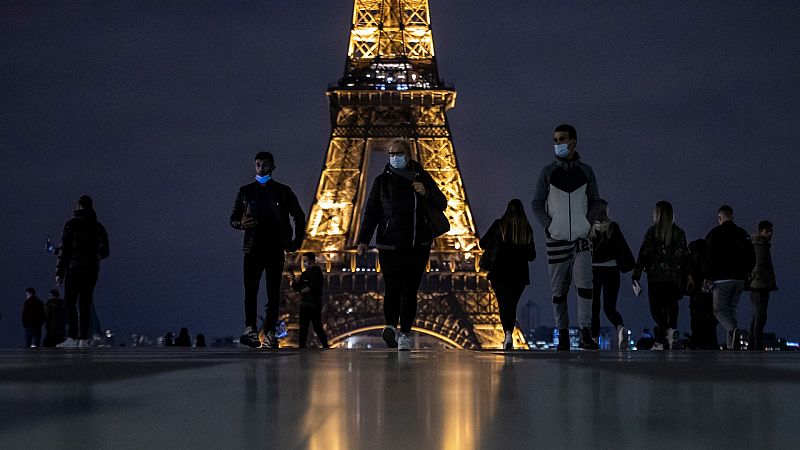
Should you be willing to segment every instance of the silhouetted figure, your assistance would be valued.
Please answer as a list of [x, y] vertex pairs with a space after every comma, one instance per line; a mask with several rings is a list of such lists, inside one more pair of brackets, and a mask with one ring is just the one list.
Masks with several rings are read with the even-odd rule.
[[[570, 287], [574, 282], [578, 295], [579, 349], [596, 350], [600, 348], [591, 336], [591, 323], [593, 292], [591, 243], [587, 237], [600, 201], [598, 186], [593, 169], [582, 161], [577, 151], [577, 132], [572, 125], [564, 124], [555, 128], [554, 135], [554, 145], [555, 161], [542, 169], [538, 179], [532, 205], [535, 216], [545, 229], [549, 272], [555, 320], [560, 335], [569, 335], [568, 296]], [[559, 340], [558, 350], [568, 351], [570, 343], [566, 340]]]
[[207, 346], [204, 334], [200, 333], [199, 332], [196, 336], [195, 341], [195, 347], [199, 348], [203, 348]]
[[[279, 316], [280, 288], [286, 251], [293, 252], [301, 246], [305, 231], [305, 216], [291, 188], [274, 180], [271, 176], [276, 166], [273, 155], [268, 152], [259, 152], [255, 157], [256, 181], [241, 187], [238, 191], [230, 218], [230, 223], [233, 228], [244, 231], [243, 251], [244, 255], [245, 328], [240, 340], [242, 344], [254, 347], [261, 345], [257, 328], [257, 296], [262, 273], [265, 273], [267, 297], [264, 348], [279, 348], [275, 332]], [[290, 216], [294, 222], [294, 232], [290, 223]]]
[[64, 294], [67, 312], [67, 339], [57, 347], [87, 347], [91, 320], [91, 307], [95, 287], [98, 280], [100, 260], [109, 257], [109, 243], [107, 231], [97, 219], [92, 200], [87, 194], [78, 199], [74, 217], [65, 224], [59, 249], [56, 270], [56, 280], [58, 284], [64, 283]]
[[756, 257], [756, 263], [750, 275], [750, 286], [753, 314], [750, 329], [750, 335], [749, 350], [764, 350], [764, 329], [766, 322], [770, 292], [777, 290], [776, 278], [771, 256], [771, 242], [773, 235], [773, 223], [765, 220], [758, 223], [758, 233], [752, 236], [752, 240]]
[[526, 286], [530, 284], [529, 262], [536, 260], [536, 253], [532, 228], [526, 216], [522, 202], [518, 199], [512, 199], [508, 204], [505, 212], [501, 218], [494, 221], [480, 241], [480, 246], [486, 251], [494, 251], [494, 256], [488, 271], [488, 277], [490, 281], [498, 302], [500, 318], [504, 333], [503, 349], [513, 350], [513, 334], [516, 324], [517, 305]]
[[168, 332], [164, 337], [164, 346], [166, 347], [175, 346], [174, 338], [175, 339], [174, 333], [170, 332]]
[[322, 306], [322, 291], [324, 280], [321, 268], [314, 264], [316, 257], [314, 253], [309, 252], [302, 254], [302, 265], [303, 271], [299, 278], [295, 278], [294, 272], [290, 272], [291, 282], [291, 287], [301, 295], [299, 314], [299, 348], [305, 348], [309, 329], [309, 323], [311, 323], [323, 348], [329, 348], [326, 334], [323, 328], [321, 317]]
[[674, 223], [673, 205], [666, 201], [658, 201], [652, 214], [654, 225], [648, 229], [638, 255], [637, 265], [632, 276], [633, 284], [638, 287], [642, 271], [647, 273], [648, 284], [647, 288], [651, 314], [655, 322], [653, 350], [662, 350], [666, 348], [672, 348], [679, 338], [677, 326], [679, 308], [678, 300], [683, 297], [688, 285], [690, 289], [694, 287], [694, 283], [688, 271], [689, 254], [684, 231]]
[[41, 343], [41, 328], [45, 321], [45, 312], [43, 302], [36, 297], [34, 288], [27, 288], [25, 291], [26, 300], [24, 302], [22, 312], [22, 322], [25, 332], [25, 346], [31, 348], [39, 347]]
[[627, 350], [629, 345], [629, 330], [624, 325], [623, 319], [616, 306], [620, 287], [620, 273], [630, 272], [635, 266], [635, 259], [617, 223], [611, 220], [607, 202], [601, 199], [596, 218], [589, 233], [589, 237], [593, 244], [592, 259], [593, 284], [592, 322], [591, 329], [593, 339], [599, 340], [600, 330], [600, 315], [601, 303], [606, 316], [617, 330], [618, 344], [618, 350]]
[[192, 347], [192, 341], [187, 328], [180, 328], [179, 335], [175, 338], [174, 345], [180, 347]]
[[[713, 312], [713, 297], [710, 291], [704, 290], [701, 282], [695, 282], [693, 288], [688, 290], [690, 301], [691, 333], [690, 348], [700, 350], [718, 350], [716, 331], [717, 322]], [[704, 280], [706, 277], [703, 270], [707, 256], [707, 243], [703, 238], [690, 242], [688, 246], [690, 255], [689, 272], [693, 280]]]
[[708, 244], [708, 257], [706, 261], [704, 286], [707, 290], [713, 288], [713, 304], [715, 316], [719, 322], [727, 331], [727, 349], [739, 349], [739, 334], [737, 318], [737, 306], [747, 278], [755, 265], [755, 254], [750, 235], [743, 229], [734, 224], [733, 209], [727, 205], [723, 205], [718, 209], [717, 216], [719, 225], [711, 230], [706, 237]]
[[49, 292], [48, 302], [45, 305], [45, 314], [46, 320], [45, 322], [46, 336], [43, 342], [43, 347], [54, 347], [64, 341], [66, 334], [66, 310], [64, 300], [60, 298], [60, 294], [58, 290], [54, 289]]
[[[358, 254], [363, 255], [377, 229], [376, 244], [379, 251], [378, 256], [384, 279], [385, 293], [383, 302], [385, 323], [382, 336], [388, 347], [403, 351], [410, 350], [412, 345], [411, 332], [417, 310], [417, 292], [428, 261], [433, 240], [442, 231], [437, 229], [434, 214], [442, 214], [447, 205], [447, 200], [431, 176], [418, 162], [411, 159], [411, 147], [408, 141], [394, 141], [387, 150], [389, 160], [382, 173], [376, 177], [366, 202], [358, 240]], [[399, 334], [397, 330], [398, 321], [400, 326]]]

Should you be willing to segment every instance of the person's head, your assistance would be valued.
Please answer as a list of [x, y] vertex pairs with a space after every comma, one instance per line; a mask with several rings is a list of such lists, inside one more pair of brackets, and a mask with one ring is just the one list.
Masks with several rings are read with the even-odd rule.
[[608, 202], [603, 199], [598, 200], [597, 217], [597, 221], [602, 222], [611, 222], [610, 215], [610, 211]]
[[58, 290], [57, 289], [53, 289], [49, 291], [49, 299], [55, 299], [59, 298], [60, 294]]
[[180, 329], [179, 334], [179, 335], [183, 337], [188, 336], [188, 328], [183, 327], [183, 328]]
[[664, 240], [666, 245], [670, 245], [672, 241], [672, 230], [674, 222], [674, 214], [672, 205], [667, 201], [662, 200], [662, 201], [657, 202], [653, 211], [653, 217], [657, 236]]
[[263, 151], [255, 154], [255, 170], [257, 176], [264, 176], [271, 175], [276, 166], [275, 165], [274, 156], [269, 152]]
[[306, 269], [310, 267], [315, 263], [316, 257], [315, 253], [311, 252], [307, 252], [302, 254], [302, 266], [305, 270]]
[[758, 223], [758, 234], [762, 237], [769, 241], [771, 241], [773, 235], [773, 231], [774, 225], [768, 220], [763, 220]]
[[35, 295], [35, 289], [31, 287], [27, 288], [25, 290], [26, 299], [29, 298], [34, 297]]
[[506, 210], [501, 219], [500, 225], [506, 241], [508, 241], [519, 244], [523, 244], [530, 243], [533, 238], [532, 229], [528, 221], [523, 204], [520, 199], [512, 199], [508, 204]]
[[93, 202], [92, 198], [88, 195], [81, 195], [77, 201], [76, 210], [93, 210]]
[[554, 135], [554, 145], [556, 155], [563, 158], [570, 159], [573, 157], [577, 143], [577, 134], [576, 130], [572, 125], [566, 124], [561, 124], [555, 128]]
[[389, 164], [396, 169], [402, 169], [406, 167], [411, 159], [411, 146], [409, 142], [405, 140], [398, 140], [391, 142], [387, 149], [389, 160]]
[[589, 234], [591, 239], [599, 238], [602, 240], [610, 239], [612, 229], [610, 225], [611, 221], [609, 210], [608, 202], [601, 198], [598, 202], [599, 206], [597, 208], [597, 215]]
[[718, 208], [717, 216], [719, 224], [729, 221], [733, 220], [734, 216], [733, 210], [731, 206], [724, 204]]

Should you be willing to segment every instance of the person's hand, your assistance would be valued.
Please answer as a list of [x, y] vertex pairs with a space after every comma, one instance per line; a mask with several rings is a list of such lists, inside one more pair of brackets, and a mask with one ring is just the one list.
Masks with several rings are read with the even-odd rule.
[[713, 284], [712, 280], [708, 279], [704, 279], [703, 284], [703, 288], [702, 288], [704, 292], [711, 292], [713, 289]]
[[688, 275], [687, 284], [687, 291], [690, 292], [694, 291], [696, 286], [692, 276], [690, 275]]
[[424, 185], [420, 182], [413, 182], [412, 186], [416, 192], [423, 196], [425, 196], [427, 191], [426, 190]]
[[369, 245], [361, 243], [363, 244], [359, 244], [357, 248], [357, 254], [360, 256], [364, 255], [368, 248], [368, 246]]
[[289, 272], [289, 276], [291, 280], [291, 281], [295, 281], [296, 279], [295, 273], [294, 272], [290, 270]]
[[248, 229], [254, 228], [258, 225], [258, 221], [255, 218], [251, 217], [245, 217], [242, 221], [241, 223], [243, 228]]
[[63, 281], [63, 277], [61, 276], [56, 276], [55, 279], [56, 284], [59, 286], [61, 285]]

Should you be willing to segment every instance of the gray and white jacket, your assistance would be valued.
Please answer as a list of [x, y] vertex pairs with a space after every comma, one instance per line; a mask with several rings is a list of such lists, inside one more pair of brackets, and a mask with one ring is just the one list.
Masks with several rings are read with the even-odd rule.
[[532, 204], [534, 214], [539, 222], [544, 226], [547, 236], [553, 239], [570, 242], [587, 237], [599, 198], [599, 192], [595, 176], [591, 166], [580, 161], [580, 157], [576, 151], [570, 161], [559, 157], [551, 164], [544, 167], [538, 179]]

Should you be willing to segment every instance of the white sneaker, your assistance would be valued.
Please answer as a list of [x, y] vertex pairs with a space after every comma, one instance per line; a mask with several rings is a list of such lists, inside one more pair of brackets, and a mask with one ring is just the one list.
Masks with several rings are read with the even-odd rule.
[[660, 343], [655, 343], [651, 349], [651, 350], [656, 351], [660, 351], [664, 350], [664, 345]]
[[411, 350], [412, 343], [411, 338], [408, 334], [404, 333], [400, 333], [398, 340], [398, 350], [403, 351], [407, 351]]
[[512, 332], [508, 331], [505, 332], [505, 337], [503, 343], [503, 349], [506, 350], [513, 350], [513, 336]]
[[675, 344], [679, 339], [679, 333], [677, 329], [668, 328], [667, 331], [666, 336], [667, 342], [669, 349], [674, 349], [675, 345]]
[[74, 339], [70, 338], [66, 338], [63, 342], [57, 345], [56, 346], [56, 347], [61, 348], [77, 348], [78, 346], [78, 341]]
[[82, 339], [80, 339], [76, 342], [78, 342], [78, 347], [81, 348], [89, 348], [90, 346], [90, 344], [88, 340]]
[[618, 328], [618, 346], [619, 350], [629, 350], [629, 336], [630, 330], [625, 327], [620, 325]]

